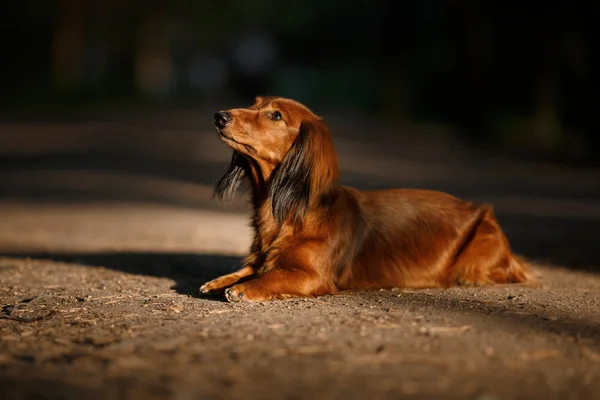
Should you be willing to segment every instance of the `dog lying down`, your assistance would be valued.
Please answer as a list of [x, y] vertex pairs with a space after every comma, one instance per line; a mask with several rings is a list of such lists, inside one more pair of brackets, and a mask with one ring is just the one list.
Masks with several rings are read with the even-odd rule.
[[224, 293], [228, 301], [261, 301], [294, 297], [333, 294], [349, 290], [371, 290], [385, 288], [445, 288], [458, 285], [483, 285], [532, 282], [527, 263], [512, 253], [507, 239], [496, 220], [491, 206], [474, 204], [440, 192], [426, 190], [398, 189], [374, 191], [362, 191], [338, 184], [339, 170], [336, 153], [327, 124], [303, 105], [293, 100], [275, 97], [258, 97], [252, 106], [218, 112], [215, 116], [216, 129], [222, 141], [233, 150], [230, 166], [215, 188], [215, 194], [225, 200], [231, 199], [242, 181], [248, 179], [251, 186], [254, 236], [249, 255], [240, 270], [213, 280], [203, 285], [200, 290], [203, 295]]

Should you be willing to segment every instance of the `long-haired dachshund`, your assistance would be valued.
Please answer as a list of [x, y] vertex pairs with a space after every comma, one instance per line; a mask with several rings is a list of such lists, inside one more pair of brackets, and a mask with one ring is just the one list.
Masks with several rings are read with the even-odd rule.
[[248, 177], [252, 193], [254, 239], [244, 265], [239, 271], [222, 276], [203, 285], [200, 290], [203, 294], [224, 292], [228, 301], [261, 301], [302, 296], [317, 296], [349, 290], [368, 290], [384, 288], [444, 288], [457, 285], [481, 285], [530, 281], [527, 264], [511, 253], [508, 241], [495, 218], [491, 206], [474, 204], [437, 191], [403, 189], [363, 191], [338, 184], [339, 170], [336, 153], [328, 127], [323, 120], [301, 104], [289, 99], [273, 97], [258, 97], [251, 107], [218, 112], [215, 116], [216, 127], [222, 141], [234, 150], [230, 166], [215, 188], [215, 194], [225, 200], [231, 199], [242, 181]]

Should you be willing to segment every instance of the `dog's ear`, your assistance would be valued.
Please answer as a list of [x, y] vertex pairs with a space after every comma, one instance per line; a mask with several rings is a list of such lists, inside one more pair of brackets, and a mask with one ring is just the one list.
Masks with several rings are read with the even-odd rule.
[[281, 163], [276, 169], [269, 190], [269, 194], [271, 198], [273, 215], [280, 225], [293, 213], [294, 223], [303, 220], [312, 201], [325, 194], [336, 184], [339, 174], [337, 157], [328, 127], [321, 119], [304, 120], [300, 127], [299, 132], [293, 144]]
[[236, 192], [247, 173], [248, 167], [247, 161], [239, 152], [233, 151], [232, 158], [230, 164], [226, 172], [215, 186], [214, 189], [214, 195], [226, 202], [232, 201], [235, 196]]

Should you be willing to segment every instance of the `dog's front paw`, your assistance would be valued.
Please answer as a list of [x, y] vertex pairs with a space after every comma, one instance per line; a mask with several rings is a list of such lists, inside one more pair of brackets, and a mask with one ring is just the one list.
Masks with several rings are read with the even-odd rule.
[[259, 285], [254, 284], [252, 281], [247, 283], [235, 285], [225, 290], [225, 298], [230, 302], [258, 302], [262, 301], [271, 300], [273, 296], [269, 296], [261, 290]]
[[236, 286], [226, 289], [224, 294], [227, 301], [232, 302], [237, 302], [244, 301], [245, 299], [244, 292], [240, 291], [236, 289], [237, 288], [235, 287], [240, 285], [236, 285]]
[[211, 289], [210, 282], [203, 284], [199, 289], [199, 293], [203, 295], [206, 295], [211, 294], [212, 291], [213, 293], [213, 289]]
[[221, 278], [217, 278], [202, 285], [199, 290], [200, 294], [205, 295], [214, 295], [220, 292], [222, 293], [223, 288], [227, 285], [227, 281]]

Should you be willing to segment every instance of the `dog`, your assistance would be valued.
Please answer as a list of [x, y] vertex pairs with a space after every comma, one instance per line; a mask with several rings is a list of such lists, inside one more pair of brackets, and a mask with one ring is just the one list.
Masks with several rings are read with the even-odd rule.
[[438, 191], [410, 189], [363, 191], [340, 185], [337, 156], [329, 129], [324, 120], [300, 103], [290, 99], [277, 97], [258, 97], [252, 106], [217, 112], [214, 117], [216, 129], [222, 141], [234, 151], [228, 170], [215, 187], [215, 195], [225, 200], [232, 199], [244, 178], [250, 182], [253, 211], [252, 224], [254, 235], [249, 254], [240, 270], [208, 282], [199, 289], [202, 294], [224, 294], [229, 302], [248, 301], [254, 302], [297, 297], [311, 297], [350, 291], [402, 288], [445, 288], [461, 285], [485, 285], [515, 283], [526, 283], [531, 280], [528, 263], [512, 253], [509, 244], [494, 215], [492, 207], [486, 204], [477, 205]]

